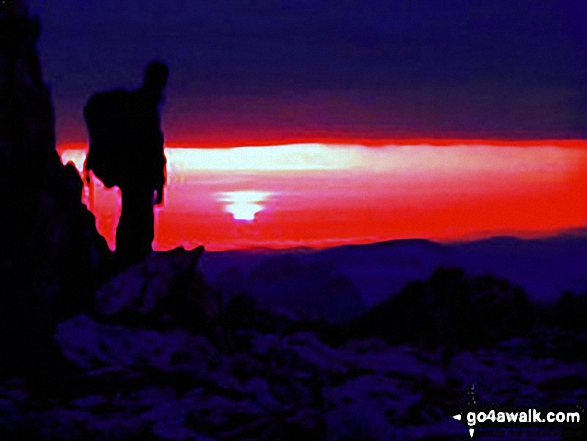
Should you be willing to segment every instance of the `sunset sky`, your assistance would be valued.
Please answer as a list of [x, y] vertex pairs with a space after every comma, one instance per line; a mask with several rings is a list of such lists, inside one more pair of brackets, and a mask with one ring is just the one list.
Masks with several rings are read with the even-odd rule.
[[31, 0], [31, 9], [40, 15], [43, 27], [40, 45], [45, 77], [53, 90], [59, 143], [85, 141], [86, 135], [80, 110], [91, 93], [117, 86], [133, 88], [140, 84], [144, 64], [155, 57], [168, 61], [171, 73], [164, 113], [164, 126], [168, 145], [196, 145], [203, 146], [277, 144], [305, 141], [367, 142], [383, 138], [480, 138], [484, 139], [581, 138], [587, 134], [587, 4], [582, 0], [397, 0], [359, 0], [141, 1], [135, 0], [61, 1]]
[[[323, 247], [353, 243], [367, 243], [400, 238], [424, 238], [442, 241], [468, 240], [497, 235], [514, 235], [522, 237], [540, 237], [585, 227], [587, 223], [587, 143], [536, 143], [532, 145], [489, 145], [485, 142], [456, 143], [446, 146], [424, 144], [387, 146], [372, 149], [361, 145], [303, 144], [282, 146], [202, 149], [167, 148], [168, 180], [164, 205], [156, 210], [155, 249], [168, 249], [180, 246], [191, 248], [203, 244], [210, 250], [255, 247], [284, 248], [302, 246]], [[92, 203], [87, 189], [85, 200], [96, 214], [98, 229], [114, 248], [115, 228], [120, 210], [119, 193], [116, 189], [107, 190], [95, 181]], [[72, 161], [81, 170], [84, 157], [84, 149], [67, 149], [61, 154], [64, 162]]]
[[[157, 212], [156, 248], [204, 244], [211, 249], [256, 246], [332, 245], [414, 237], [448, 240], [483, 237], [497, 234], [544, 235], [587, 226], [587, 142], [587, 83], [587, 6], [583, 0], [419, 0], [374, 0], [126, 1], [32, 0], [31, 8], [43, 25], [40, 46], [45, 77], [52, 90], [56, 114], [58, 147], [80, 167], [87, 137], [81, 112], [91, 93], [116, 87], [138, 88], [145, 64], [156, 57], [169, 63], [171, 75], [162, 112], [169, 167], [166, 204]], [[93, 203], [99, 228], [112, 245], [119, 208], [117, 192], [98, 188]]]

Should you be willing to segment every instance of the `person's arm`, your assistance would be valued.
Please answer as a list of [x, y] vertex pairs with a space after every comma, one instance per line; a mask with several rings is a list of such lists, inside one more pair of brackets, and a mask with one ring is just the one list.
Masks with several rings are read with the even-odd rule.
[[91, 180], [91, 174], [90, 176], [91, 166], [91, 162], [87, 159], [89, 159], [89, 153], [84, 160], [83, 169], [83, 174], [85, 181], [89, 184]]
[[155, 191], [156, 195], [155, 196], [155, 204], [158, 205], [162, 204], [164, 201], [164, 188], [165, 184], [164, 182], [161, 184], [157, 184]]
[[166, 158], [164, 152], [164, 140], [163, 135], [164, 134], [160, 133], [157, 149], [157, 155], [156, 160], [154, 165], [155, 179], [155, 190], [156, 194], [155, 199], [155, 204], [158, 205], [163, 203], [164, 199], [164, 189], [166, 182]]

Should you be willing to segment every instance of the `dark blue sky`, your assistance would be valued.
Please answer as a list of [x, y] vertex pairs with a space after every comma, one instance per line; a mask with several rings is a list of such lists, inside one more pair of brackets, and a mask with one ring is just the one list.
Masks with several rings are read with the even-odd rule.
[[500, 138], [583, 137], [587, 132], [587, 55], [586, 50], [587, 4], [580, 0], [422, 0], [418, 1], [360, 0], [306, 0], [160, 1], [116, 0], [84, 1], [64, 0], [52, 2], [37, 0], [30, 4], [42, 20], [41, 50], [45, 75], [54, 92], [60, 141], [85, 140], [81, 109], [91, 92], [116, 86], [133, 87], [139, 85], [145, 63], [154, 57], [169, 61], [171, 75], [164, 115], [166, 138], [171, 142], [193, 141], [208, 143], [250, 140], [415, 136], [484, 137]]

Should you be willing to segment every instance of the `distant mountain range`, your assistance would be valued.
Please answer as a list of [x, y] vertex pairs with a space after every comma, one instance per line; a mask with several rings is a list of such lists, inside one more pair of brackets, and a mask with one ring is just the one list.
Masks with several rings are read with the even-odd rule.
[[[364, 307], [368, 307], [400, 291], [408, 281], [427, 278], [438, 267], [460, 266], [470, 275], [489, 273], [522, 286], [534, 302], [554, 302], [566, 288], [579, 293], [587, 292], [587, 235], [583, 229], [558, 236], [538, 239], [523, 239], [512, 237], [496, 237], [477, 241], [443, 244], [421, 239], [397, 240], [361, 245], [350, 245], [318, 250], [303, 248], [288, 250], [271, 250], [263, 249], [213, 252], [205, 253], [201, 261], [201, 266], [209, 283], [220, 288], [229, 296], [240, 293], [248, 293], [266, 303], [277, 305], [297, 305], [301, 308], [316, 308], [316, 298], [322, 298], [325, 291], [343, 288], [347, 299], [339, 298], [342, 303], [349, 302], [350, 314], [363, 310], [356, 303], [357, 291]], [[331, 304], [335, 293], [331, 292], [324, 300]]]

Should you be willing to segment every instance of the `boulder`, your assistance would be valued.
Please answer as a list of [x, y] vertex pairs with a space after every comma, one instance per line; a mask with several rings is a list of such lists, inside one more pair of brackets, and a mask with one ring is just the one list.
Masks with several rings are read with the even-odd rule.
[[351, 327], [351, 335], [384, 337], [389, 343], [410, 343], [430, 348], [440, 346], [475, 347], [492, 345], [515, 336], [529, 335], [535, 327], [535, 311], [525, 292], [520, 287], [491, 275], [469, 276], [460, 268], [439, 268], [427, 279], [408, 283], [400, 293], [377, 305], [362, 317], [354, 321]]
[[201, 246], [191, 250], [179, 248], [163, 253], [153, 253], [142, 262], [137, 263], [115, 276], [97, 290], [95, 297], [95, 310], [100, 317], [110, 322], [149, 326], [169, 325], [179, 325], [193, 331], [201, 331], [210, 330], [216, 325], [221, 306], [221, 298], [208, 288], [198, 267], [198, 262], [205, 249]]

